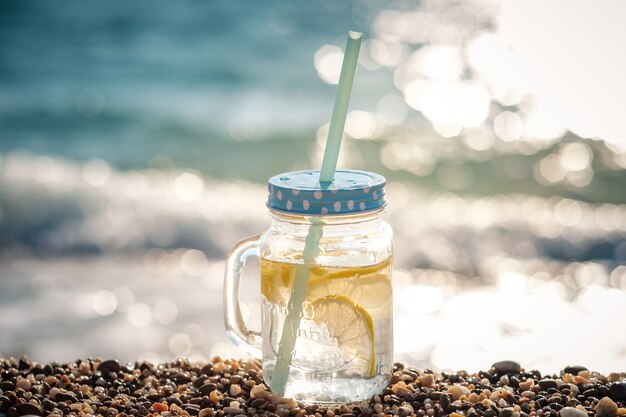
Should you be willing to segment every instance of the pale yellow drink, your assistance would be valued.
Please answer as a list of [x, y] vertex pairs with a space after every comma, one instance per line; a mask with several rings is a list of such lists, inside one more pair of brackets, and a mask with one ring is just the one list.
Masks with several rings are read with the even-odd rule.
[[[360, 385], [364, 391], [376, 391], [391, 371], [393, 363], [392, 353], [393, 347], [391, 334], [392, 310], [391, 257], [375, 265], [350, 267], [327, 267], [315, 266], [310, 268], [311, 273], [295, 350], [292, 369], [299, 373], [305, 384], [321, 383], [322, 389], [324, 384], [346, 381], [350, 388]], [[274, 354], [277, 349], [296, 271], [296, 264], [273, 261], [261, 258], [261, 289], [264, 304], [263, 335], [272, 341], [269, 345]], [[271, 358], [276, 355], [263, 355]]]

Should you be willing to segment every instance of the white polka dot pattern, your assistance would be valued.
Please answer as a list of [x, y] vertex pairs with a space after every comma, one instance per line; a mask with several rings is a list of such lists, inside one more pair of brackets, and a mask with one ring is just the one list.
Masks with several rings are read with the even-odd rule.
[[268, 189], [269, 193], [267, 207], [280, 212], [287, 212], [291, 214], [316, 215], [326, 215], [330, 216], [371, 211], [379, 209], [387, 205], [384, 188], [385, 184], [385, 178], [372, 172], [349, 170], [336, 170], [334, 182], [320, 186], [318, 169], [308, 171], [298, 171], [281, 174], [273, 177], [268, 181]]

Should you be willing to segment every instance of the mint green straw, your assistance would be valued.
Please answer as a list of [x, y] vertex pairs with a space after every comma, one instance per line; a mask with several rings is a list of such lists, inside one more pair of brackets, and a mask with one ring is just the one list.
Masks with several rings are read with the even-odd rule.
[[343, 60], [339, 83], [330, 124], [329, 132], [324, 154], [320, 177], [320, 184], [325, 185], [332, 183], [337, 164], [338, 157], [346, 119], [348, 107], [362, 38], [362, 33], [350, 31]]
[[[301, 320], [303, 307], [308, 289], [309, 278], [311, 274], [310, 266], [314, 264], [319, 252], [319, 243], [323, 233], [323, 222], [318, 219], [311, 219], [311, 224], [305, 242], [302, 265], [297, 263], [293, 286], [287, 307], [288, 312], [285, 318], [274, 370], [270, 384], [271, 390], [280, 395], [284, 395], [288, 379]], [[347, 111], [361, 43], [362, 33], [350, 31], [343, 60], [341, 73], [320, 175], [320, 186], [327, 187], [333, 181], [343, 134]]]

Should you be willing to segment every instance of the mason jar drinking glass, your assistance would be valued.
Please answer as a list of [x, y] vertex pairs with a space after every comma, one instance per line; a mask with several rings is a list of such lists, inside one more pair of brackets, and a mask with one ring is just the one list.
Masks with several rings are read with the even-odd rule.
[[[393, 366], [393, 304], [391, 274], [392, 264], [392, 229], [383, 219], [386, 203], [383, 177], [375, 173], [351, 170], [337, 170], [333, 183], [327, 186], [319, 185], [319, 171], [311, 170], [279, 174], [268, 181], [269, 196], [267, 205], [273, 222], [266, 232], [239, 242], [228, 256], [224, 287], [225, 324], [229, 336], [238, 347], [262, 359], [264, 380], [272, 390], [306, 403], [331, 404], [361, 401], [381, 392], [390, 379]], [[239, 307], [238, 294], [240, 275], [246, 260], [251, 254], [261, 258], [262, 328], [260, 332], [246, 329]]]

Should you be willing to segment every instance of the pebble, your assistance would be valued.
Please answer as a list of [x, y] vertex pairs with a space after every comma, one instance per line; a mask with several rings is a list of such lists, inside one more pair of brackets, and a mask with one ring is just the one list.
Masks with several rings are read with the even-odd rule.
[[580, 391], [577, 385], [568, 383], [560, 386], [561, 390], [562, 389], [565, 387], [569, 389], [573, 396], [574, 396], [578, 395]]
[[208, 383], [201, 385], [198, 389], [202, 394], [206, 395], [217, 389], [217, 388], [216, 384], [212, 383]]
[[59, 402], [65, 402], [69, 401], [72, 402], [76, 402], [77, 398], [73, 395], [68, 393], [60, 392], [55, 396], [55, 400]]
[[589, 415], [584, 411], [580, 410], [576, 408], [570, 407], [566, 407], [562, 409], [559, 412], [560, 417], [586, 417]]
[[555, 380], [551, 379], [545, 379], [539, 381], [538, 384], [541, 389], [545, 391], [551, 388], [555, 388], [554, 389], [558, 388], [558, 384]]
[[266, 393], [264, 384], [258, 384], [260, 385], [256, 385], [250, 389], [250, 395], [253, 399], [254, 398], [260, 397], [260, 393]]
[[585, 366], [577, 365], [571, 365], [564, 368], [563, 373], [570, 374], [571, 374], [575, 376], [579, 374], [580, 372], [584, 371], [588, 371], [588, 370]]
[[218, 403], [221, 399], [222, 398], [218, 395], [216, 391], [211, 391], [209, 395], [209, 399], [214, 403]]
[[626, 401], [626, 382], [623, 382], [619, 383], [614, 383], [609, 386], [608, 394], [613, 400], [618, 401]]
[[21, 388], [25, 391], [31, 390], [30, 389], [32, 385], [30, 381], [28, 379], [24, 378], [18, 378], [18, 379], [15, 385], [16, 385], [17, 388]]
[[500, 410], [498, 414], [498, 417], [512, 417], [514, 412], [512, 408], [504, 408]]
[[9, 381], [1, 381], [0, 384], [0, 390], [6, 391], [10, 391], [15, 389], [15, 385], [13, 382]]
[[617, 416], [618, 408], [617, 404], [612, 400], [608, 397], [603, 397], [594, 408], [594, 410], [596, 413], [596, 417], [613, 417]]
[[519, 388], [525, 391], [530, 389], [532, 388], [534, 384], [534, 380], [532, 379], [527, 379], [527, 380], [520, 382], [518, 385]]
[[453, 400], [458, 400], [461, 396], [466, 395], [468, 395], [470, 392], [466, 387], [458, 385], [453, 385], [448, 388], [447, 392], [449, 393]]
[[511, 373], [520, 373], [521, 369], [521, 365], [517, 362], [508, 360], [504, 361], [500, 361], [492, 364], [492, 368], [496, 371], [496, 373], [501, 375]]
[[213, 415], [214, 411], [213, 409], [209, 408], [203, 408], [205, 409], [201, 409], [198, 414], [198, 417], [209, 417]]
[[[410, 406], [402, 406], [398, 408], [398, 413], [401, 417], [405, 417], [410, 415], [413, 411], [411, 407], [410, 409]], [[343, 417], [355, 417], [355, 415], [353, 414], [344, 414]]]
[[16, 409], [20, 416], [29, 415], [33, 415], [40, 416], [44, 415], [42, 410], [39, 406], [29, 403], [24, 403], [22, 404], [17, 405]]
[[48, 394], [49, 394], [50, 398], [54, 400], [56, 399], [56, 395], [61, 392], [61, 390], [55, 387], [53, 388], [51, 388]]
[[98, 369], [99, 360], [86, 360], [63, 364], [40, 365], [9, 359], [0, 359], [0, 417], [40, 416], [55, 417], [361, 417], [626, 417], [625, 382], [621, 374], [615, 373], [608, 377], [583, 369], [575, 375], [562, 371], [560, 379], [550, 376], [543, 379], [538, 371], [522, 372], [518, 363], [497, 363], [487, 372], [428, 373], [396, 364], [390, 383], [381, 394], [359, 404], [335, 406], [305, 406], [292, 399], [279, 396], [268, 390], [263, 383], [263, 375], [259, 360], [237, 361], [215, 358], [210, 364], [197, 364], [181, 359], [156, 366], [143, 362], [121, 366], [114, 360], [101, 362]]
[[153, 404], [153, 410], [158, 413], [169, 410], [169, 407], [167, 403], [158, 403], [158, 402]]
[[241, 387], [238, 385], [231, 385], [230, 390], [230, 394], [234, 396], [235, 396], [239, 395], [242, 391]]
[[405, 389], [407, 385], [406, 384], [404, 381], [399, 381], [392, 386], [391, 389], [393, 393], [397, 393], [399, 389]]
[[396, 393], [397, 395], [405, 401], [409, 402], [413, 402], [415, 400], [415, 396], [411, 393], [411, 391], [405, 388], [399, 388]]
[[116, 360], [108, 360], [101, 362], [98, 366], [97, 370], [98, 370], [104, 375], [110, 372], [114, 372], [116, 373], [120, 371], [120, 365], [118, 361]]
[[417, 379], [417, 381], [422, 387], [426, 387], [429, 388], [433, 386], [434, 382], [434, 378], [432, 374], [422, 374], [424, 375], [420, 375]]
[[57, 378], [53, 376], [48, 376], [44, 378], [44, 382], [50, 386], [52, 387], [53, 386], [58, 382]]

